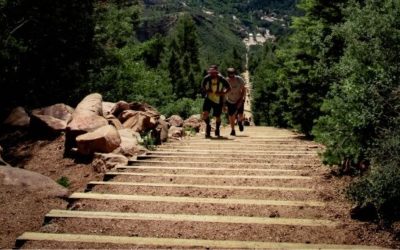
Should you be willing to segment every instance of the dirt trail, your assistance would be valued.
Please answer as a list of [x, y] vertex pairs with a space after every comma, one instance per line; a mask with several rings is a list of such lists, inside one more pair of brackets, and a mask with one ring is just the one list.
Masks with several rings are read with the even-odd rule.
[[[240, 136], [205, 139], [201, 134], [179, 142], [172, 142], [162, 146], [152, 153], [153, 158], [142, 157], [128, 166], [121, 166], [108, 172], [103, 181], [93, 181], [88, 184], [87, 192], [71, 194], [70, 210], [52, 210], [47, 214], [45, 224], [39, 232], [27, 232], [20, 236], [17, 243], [24, 248], [230, 248], [269, 248], [278, 249], [359, 248], [395, 247], [389, 233], [378, 232], [373, 224], [352, 221], [348, 216], [349, 206], [340, 191], [343, 183], [326, 177], [328, 168], [323, 167], [316, 156], [320, 146], [301, 139], [290, 131], [273, 128], [252, 126], [246, 128]], [[223, 157], [223, 161], [216, 160], [215, 155]], [[222, 134], [226, 135], [230, 132], [223, 129]], [[193, 158], [186, 159], [187, 153]]]

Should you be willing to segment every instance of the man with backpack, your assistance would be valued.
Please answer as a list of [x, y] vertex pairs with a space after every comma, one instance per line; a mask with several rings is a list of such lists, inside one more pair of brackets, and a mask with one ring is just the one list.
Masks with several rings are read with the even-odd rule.
[[235, 125], [236, 116], [240, 132], [244, 130], [243, 123], [244, 104], [245, 102], [246, 92], [245, 83], [242, 77], [236, 75], [236, 70], [233, 68], [228, 68], [227, 71], [228, 75], [227, 80], [231, 88], [230, 92], [226, 95], [226, 102], [228, 109], [229, 120], [231, 127], [231, 131], [230, 136], [236, 136]]
[[211, 138], [210, 114], [212, 108], [213, 114], [216, 118], [216, 125], [215, 134], [218, 138], [220, 136], [221, 114], [222, 112], [224, 96], [230, 91], [230, 85], [224, 77], [220, 75], [218, 71], [215, 67], [211, 67], [208, 71], [208, 75], [204, 77], [201, 86], [202, 86], [202, 90], [205, 95], [203, 106], [203, 112], [202, 117], [206, 124], [206, 138]]

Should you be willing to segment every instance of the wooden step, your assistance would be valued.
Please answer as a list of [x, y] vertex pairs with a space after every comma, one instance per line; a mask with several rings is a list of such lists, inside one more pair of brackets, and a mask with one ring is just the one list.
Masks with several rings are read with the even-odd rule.
[[270, 168], [270, 169], [248, 168], [235, 168], [213, 167], [181, 167], [175, 166], [171, 167], [167, 166], [142, 166], [138, 165], [134, 166], [126, 166], [118, 165], [118, 166], [114, 168], [118, 170], [121, 169], [131, 169], [148, 170], [152, 169], [163, 170], [188, 170], [215, 171], [227, 171], [258, 172], [264, 172], [268, 173], [273, 172], [299, 173], [300, 172], [304, 170], [286, 169], [276, 169]]
[[124, 172], [108, 172], [104, 175], [121, 176], [123, 175], [128, 176], [132, 176], [155, 177], [164, 177], [187, 178], [206, 178], [210, 179], [212, 178], [235, 179], [267, 179], [290, 180], [312, 180], [312, 177], [307, 176], [287, 175], [215, 175], [185, 174], [176, 174], [154, 173], [144, 173]]
[[[168, 159], [172, 158], [187, 159], [213, 159], [231, 161], [237, 162], [238, 161], [252, 161], [265, 160], [270, 159], [270, 160], [274, 159], [275, 161], [280, 160], [296, 159], [298, 161], [302, 160], [303, 161], [318, 160], [318, 158], [316, 157], [303, 157], [300, 155], [289, 155], [281, 156], [273, 155], [261, 157], [248, 157], [232, 156], [235, 155], [229, 156], [224, 156], [222, 155], [216, 156], [213, 154], [206, 154], [200, 155], [194, 154], [182, 155], [176, 154], [178, 155], [166, 155], [154, 153], [153, 154], [143, 155], [137, 156], [137, 159], [160, 158]], [[280, 157], [286, 157], [284, 158], [280, 158], [276, 159], [272, 158], [275, 156]]]
[[78, 234], [70, 234], [62, 233], [58, 234], [50, 233], [44, 233], [26, 232], [17, 238], [17, 245], [24, 241], [46, 241], [69, 242], [98, 243], [105, 243], [121, 245], [157, 246], [160, 247], [174, 247], [219, 248], [235, 248], [242, 249], [246, 248], [257, 249], [383, 249], [375, 246], [349, 245], [312, 244], [296, 243], [272, 242], [244, 241], [214, 240], [194, 239], [162, 238], [150, 238], [140, 237], [118, 236], [98, 235]]
[[320, 165], [305, 163], [272, 163], [274, 164], [266, 163], [253, 163], [231, 162], [226, 162], [204, 161], [190, 161], [184, 162], [174, 161], [144, 160], [131, 160], [130, 163], [133, 164], [160, 164], [189, 165], [212, 165], [210, 166], [219, 165], [227, 165], [244, 166], [275, 167], [279, 166], [284, 167], [292, 167], [296, 166], [301, 167], [315, 167]]
[[136, 195], [103, 194], [101, 193], [74, 193], [68, 198], [75, 199], [86, 199], [109, 200], [116, 200], [135, 201], [158, 202], [186, 203], [213, 204], [230, 204], [249, 205], [272, 206], [299, 206], [324, 207], [327, 205], [323, 202], [315, 201], [299, 201], [277, 200], [236, 199], [210, 198], [188, 197], [166, 196], [158, 196]]
[[130, 186], [153, 187], [163, 187], [184, 188], [188, 188], [211, 189], [217, 189], [238, 190], [242, 190], [275, 191], [299, 192], [311, 192], [316, 191], [315, 189], [299, 187], [290, 187], [268, 186], [235, 186], [213, 185], [209, 185], [187, 184], [182, 184], [160, 183], [150, 183], [128, 182], [124, 182], [102, 181], [93, 181], [88, 184], [91, 185], [107, 185], [126, 186]]
[[252, 155], [256, 156], [285, 155], [308, 155], [317, 156], [319, 155], [315, 152], [303, 151], [292, 151], [284, 153], [282, 151], [272, 150], [253, 150], [255, 151], [248, 150], [244, 150], [240, 148], [234, 150], [220, 149], [197, 149], [193, 150], [189, 149], [178, 149], [174, 150], [160, 149], [153, 151], [147, 152], [150, 154], [178, 154], [176, 153], [183, 154], [191, 154], [202, 155], [207, 154], [205, 155], [216, 154], [237, 154], [238, 156], [247, 155], [245, 156]]
[[164, 214], [142, 213], [126, 213], [116, 212], [94, 211], [59, 210], [52, 210], [46, 214], [46, 217], [56, 218], [54, 217], [63, 218], [79, 218], [102, 219], [136, 220], [145, 220], [168, 221], [176, 221], [180, 222], [184, 221], [188, 222], [217, 223], [253, 224], [276, 225], [304, 226], [311, 227], [323, 226], [330, 227], [336, 227], [338, 223], [330, 220], [314, 219], [281, 218], [257, 217], [235, 216], [205, 215], [183, 214]]

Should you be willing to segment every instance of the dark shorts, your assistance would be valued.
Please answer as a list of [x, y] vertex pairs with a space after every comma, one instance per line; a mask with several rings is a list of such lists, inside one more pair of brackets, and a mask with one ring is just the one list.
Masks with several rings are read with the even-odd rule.
[[243, 114], [244, 112], [244, 104], [242, 104], [238, 109], [236, 104], [232, 104], [228, 102], [226, 102], [228, 109], [228, 115], [231, 116], [235, 115], [236, 114]]
[[203, 112], [206, 111], [210, 113], [211, 109], [213, 110], [213, 116], [218, 117], [220, 116], [222, 112], [222, 108], [223, 106], [222, 104], [218, 104], [213, 102], [207, 98], [204, 99], [203, 108]]

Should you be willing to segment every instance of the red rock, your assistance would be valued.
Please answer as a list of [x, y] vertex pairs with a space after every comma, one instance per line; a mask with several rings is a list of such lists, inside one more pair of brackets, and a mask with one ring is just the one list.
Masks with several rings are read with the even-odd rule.
[[21, 127], [25, 127], [29, 126], [30, 122], [30, 118], [29, 116], [23, 107], [15, 107], [10, 113], [8, 117], [4, 120], [3, 124], [9, 126]]
[[115, 127], [111, 126], [112, 125], [107, 125], [96, 130], [79, 136], [76, 139], [77, 144], [78, 152], [83, 155], [89, 155], [95, 152], [109, 153], [118, 148], [121, 143], [121, 139], [119, 134]]
[[184, 121], [180, 116], [176, 115], [173, 115], [167, 119], [167, 122], [172, 126], [178, 127], [182, 127], [184, 122]]

